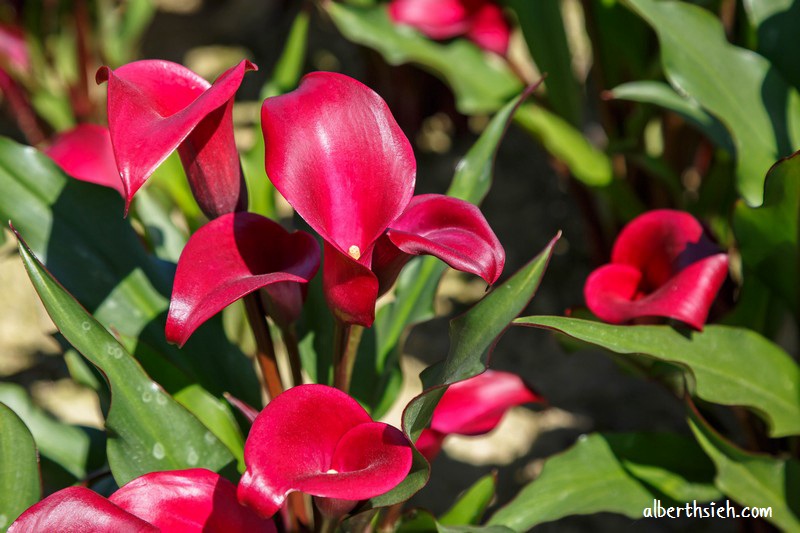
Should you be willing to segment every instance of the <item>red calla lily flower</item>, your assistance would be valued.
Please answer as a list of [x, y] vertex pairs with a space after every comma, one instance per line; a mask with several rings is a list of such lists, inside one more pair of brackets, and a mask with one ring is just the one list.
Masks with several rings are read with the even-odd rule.
[[204, 469], [188, 470], [150, 473], [133, 480], [106, 499], [87, 488], [71, 487], [58, 491], [25, 511], [8, 529], [13, 533], [38, 533], [46, 531], [89, 531], [103, 533], [129, 532], [202, 533], [274, 533], [276, 529], [272, 521], [261, 517], [237, 502], [235, 485], [215, 473]]
[[311, 384], [293, 387], [274, 398], [257, 417], [250, 431], [245, 447], [244, 455], [247, 468], [238, 486], [238, 497], [241, 502], [257, 510], [262, 516], [269, 517], [278, 511], [291, 491], [301, 491], [327, 500], [321, 509], [336, 509], [340, 514], [348, 511], [360, 500], [383, 494], [398, 485], [410, 471], [412, 460], [411, 444], [402, 432], [391, 426], [373, 421], [367, 412], [350, 396], [332, 387]]
[[115, 189], [124, 197], [124, 188], [114, 157], [109, 130], [105, 127], [93, 124], [83, 124], [58, 135], [44, 152], [66, 173], [74, 178]]
[[320, 259], [319, 245], [312, 236], [302, 231], [288, 232], [276, 222], [257, 214], [243, 212], [224, 215], [209, 222], [192, 235], [180, 256], [177, 268], [166, 326], [166, 339], [182, 346], [200, 325], [227, 306], [246, 295], [261, 288], [280, 288], [269, 293], [275, 307], [283, 309], [283, 318], [292, 319], [286, 315], [299, 312], [304, 294], [304, 286], [318, 271]]
[[246, 209], [247, 196], [233, 135], [232, 109], [234, 96], [242, 81], [245, 72], [256, 68], [251, 62], [244, 61], [220, 75], [212, 85], [182, 65], [162, 60], [144, 60], [131, 63], [114, 70], [103, 66], [97, 73], [97, 83], [108, 82], [108, 119], [115, 156], [125, 190], [126, 212], [135, 193], [170, 153], [177, 149], [196, 200], [208, 218]]
[[440, 195], [424, 195], [412, 199], [416, 173], [416, 164], [411, 146], [381, 98], [362, 83], [340, 74], [317, 71], [304, 77], [298, 89], [287, 94], [265, 100], [262, 110], [262, 124], [266, 147], [266, 170], [275, 186], [300, 215], [324, 240], [323, 286], [327, 303], [338, 319], [346, 323], [370, 326], [374, 319], [375, 302], [379, 294], [390, 287], [402, 266], [412, 255], [429, 254], [437, 256], [454, 268], [479, 275], [490, 284], [498, 279], [506, 259], [502, 247], [479, 210], [469, 203]]
[[439, 453], [444, 439], [447, 435], [454, 434], [472, 436], [488, 433], [496, 427], [510, 408], [528, 403], [540, 403], [546, 401], [517, 375], [509, 372], [487, 370], [482, 374], [449, 386], [434, 410], [430, 428], [423, 430], [416, 443], [417, 449], [430, 461]]
[[679, 320], [698, 330], [702, 330], [713, 302], [727, 275], [729, 258], [705, 237], [701, 224], [688, 213], [672, 210], [654, 210], [635, 218], [621, 231], [613, 247], [610, 264], [604, 265], [590, 274], [583, 289], [588, 308], [602, 320], [612, 323], [623, 323], [637, 318], [650, 317], [661, 317]]
[[392, 0], [389, 6], [389, 13], [393, 21], [413, 27], [432, 39], [443, 40], [465, 35], [483, 49], [502, 55], [507, 53], [510, 37], [510, 28], [499, 6], [490, 0]]

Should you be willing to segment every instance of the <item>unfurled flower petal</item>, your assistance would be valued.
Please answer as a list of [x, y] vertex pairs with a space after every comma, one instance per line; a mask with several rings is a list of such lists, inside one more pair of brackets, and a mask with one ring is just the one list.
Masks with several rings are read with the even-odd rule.
[[177, 148], [194, 194], [201, 208], [209, 218], [244, 209], [247, 203], [246, 190], [233, 137], [232, 108], [234, 94], [239, 87], [246, 71], [256, 69], [250, 62], [244, 61], [222, 74], [212, 85], [181, 65], [162, 60], [144, 60], [131, 63], [114, 70], [104, 67], [97, 72], [97, 82], [108, 81], [108, 118], [116, 159], [125, 188], [127, 206], [135, 193], [166, 157]]
[[392, 243], [405, 253], [414, 255], [425, 254], [433, 255], [441, 259], [453, 268], [478, 275], [490, 284], [494, 283], [502, 272], [505, 260], [505, 253], [498, 239], [477, 207], [465, 201], [441, 195], [429, 194], [414, 197], [402, 215], [392, 223], [387, 234]]
[[81, 487], [68, 487], [53, 494], [26, 510], [7, 530], [11, 533], [34, 533], [63, 531], [70, 532], [92, 531], [98, 533], [116, 533], [122, 531], [134, 533], [143, 532], [159, 532], [158, 528], [126, 511], [89, 489]]
[[188, 470], [150, 473], [133, 480], [114, 493], [109, 500], [121, 508], [155, 526], [162, 532], [189, 533], [223, 533], [234, 532], [249, 533], [253, 532], [274, 533], [276, 529], [272, 521], [261, 517], [252, 510], [239, 504], [236, 495], [236, 488], [231, 482], [217, 474], [205, 469]]
[[509, 372], [487, 370], [482, 374], [449, 386], [434, 411], [430, 427], [422, 432], [416, 444], [421, 453], [430, 460], [437, 455], [446, 436], [452, 434], [472, 436], [488, 433], [496, 427], [510, 408], [527, 403], [539, 403], [545, 400], [517, 375]]
[[331, 244], [324, 242], [323, 278], [323, 290], [328, 306], [336, 317], [344, 323], [355, 324], [370, 327], [374, 321], [375, 305], [378, 295], [378, 280], [373, 272], [361, 263], [343, 254]]
[[124, 197], [124, 189], [114, 157], [109, 130], [103, 126], [91, 124], [83, 124], [58, 135], [44, 153], [56, 162], [62, 170], [74, 178], [115, 189]]
[[656, 210], [644, 214], [631, 221], [622, 231], [615, 242], [610, 263], [594, 271], [587, 280], [584, 290], [587, 306], [602, 320], [613, 323], [623, 323], [637, 318], [661, 317], [679, 320], [701, 331], [715, 297], [727, 276], [728, 256], [722, 252], [705, 237], [701, 224], [688, 213], [670, 210]]
[[484, 49], [495, 53], [499, 55], [504, 55], [507, 53], [510, 39], [510, 28], [502, 12], [502, 9], [496, 4], [487, 2], [477, 9], [472, 18], [472, 24], [470, 28], [466, 33], [467, 37], [480, 47]]
[[231, 303], [260, 288], [277, 283], [307, 283], [315, 274], [319, 266], [320, 256], [318, 245], [312, 236], [304, 232], [289, 233], [278, 224], [262, 216], [250, 213], [233, 213], [214, 219], [192, 235], [179, 259], [166, 327], [166, 336], [169, 341], [183, 345], [197, 327]]
[[506, 55], [510, 37], [510, 28], [499, 6], [490, 0], [392, 0], [389, 6], [389, 15], [394, 22], [413, 27], [429, 37], [438, 40], [448, 39], [464, 35], [483, 49], [502, 55]]
[[374, 422], [355, 400], [336, 389], [322, 385], [302, 385], [290, 389], [273, 399], [257, 418], [250, 431], [245, 447], [246, 470], [238, 487], [238, 497], [241, 502], [256, 509], [264, 516], [271, 516], [280, 508], [289, 492], [299, 490], [318, 497], [356, 501], [379, 495], [393, 488], [403, 480], [410, 470], [412, 458], [410, 443], [400, 431], [388, 425]]
[[448, 39], [464, 34], [471, 28], [471, 11], [464, 0], [393, 0], [389, 6], [389, 12], [393, 21], [414, 27], [424, 34], [434, 39]]
[[642, 274], [637, 268], [622, 264], [609, 264], [599, 268], [592, 273], [586, 281], [585, 294], [587, 305], [598, 317], [607, 322], [620, 324], [640, 317], [664, 317], [679, 320], [698, 330], [702, 330], [713, 302], [728, 273], [728, 255], [720, 253], [695, 262], [671, 277], [658, 288], [647, 294], [641, 294]]
[[544, 402], [543, 398], [537, 393], [516, 374], [499, 371], [487, 370], [486, 372], [467, 380], [455, 383], [448, 388], [435, 409], [431, 423], [431, 429], [444, 434], [477, 435], [487, 433], [497, 426], [509, 408], [527, 403]]
[[356, 260], [369, 253], [374, 242], [401, 213], [412, 196], [415, 182], [416, 164], [411, 146], [383, 100], [368, 87], [344, 75], [318, 71], [305, 76], [298, 89], [284, 95], [265, 100], [262, 110], [262, 121], [266, 150], [266, 171], [274, 185], [306, 222], [328, 242]]

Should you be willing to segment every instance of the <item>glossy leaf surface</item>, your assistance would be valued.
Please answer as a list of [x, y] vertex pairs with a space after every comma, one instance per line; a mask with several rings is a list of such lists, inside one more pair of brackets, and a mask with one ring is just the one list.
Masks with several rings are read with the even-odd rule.
[[694, 394], [706, 401], [727, 405], [740, 405], [751, 409], [768, 423], [770, 436], [777, 437], [800, 434], [800, 367], [778, 346], [750, 330], [716, 325], [707, 326], [703, 332], [687, 332], [668, 326], [613, 326], [585, 320], [557, 317], [533, 316], [517, 319], [514, 324], [550, 329], [617, 353], [640, 356], [650, 360], [654, 358], [684, 366], [694, 379]]
[[529, 531], [533, 526], [567, 516], [611, 512], [637, 519], [642, 517], [643, 509], [652, 506], [654, 498], [670, 501], [677, 505], [690, 501], [706, 502], [718, 499], [721, 495], [712, 483], [713, 467], [695, 442], [673, 434], [633, 434], [594, 434], [580, 438], [576, 444], [566, 451], [547, 460], [539, 477], [529, 484], [508, 504], [496, 512], [489, 520], [489, 525], [504, 525], [518, 532]]
[[[766, 179], [764, 203], [761, 207], [751, 208], [741, 203], [736, 206], [733, 219], [733, 228], [739, 243], [744, 266], [752, 271], [779, 298], [783, 300], [797, 316], [800, 312], [798, 305], [798, 272], [800, 268], [800, 255], [798, 251], [800, 228], [800, 155], [796, 154], [779, 162], [771, 169]], [[745, 284], [747, 284], [747, 273], [745, 273]]]
[[0, 403], [0, 470], [0, 515], [5, 519], [0, 526], [0, 531], [4, 529], [29, 507], [37, 502], [41, 495], [41, 486], [37, 452], [33, 437], [21, 418], [5, 404]]
[[[750, 205], [760, 205], [763, 199], [764, 176], [775, 160], [790, 153], [800, 145], [800, 95], [778, 74], [772, 71], [770, 63], [763, 57], [751, 51], [731, 45], [726, 38], [720, 21], [711, 13], [700, 7], [683, 2], [644, 0], [627, 0], [627, 5], [648, 22], [658, 34], [661, 45], [662, 62], [670, 83], [680, 92], [692, 97], [727, 126], [733, 138], [737, 152], [737, 183], [739, 192]], [[785, 117], [780, 124], [773, 119], [777, 116]]]
[[105, 426], [111, 431], [107, 446], [108, 460], [115, 478], [120, 485], [147, 472], [201, 466], [214, 470], [221, 469], [233, 460], [232, 455], [200, 422], [173, 399], [156, 383], [152, 381], [132, 357], [44, 268], [21, 240], [19, 251], [32, 282], [53, 321], [68, 341], [104, 373], [110, 387], [112, 402]]
[[800, 529], [800, 462], [791, 458], [782, 459], [760, 454], [749, 453], [728, 442], [695, 413], [690, 412], [689, 424], [697, 440], [716, 467], [715, 484], [722, 492], [742, 505], [752, 507], [771, 508], [772, 514], [763, 518], [784, 531], [790, 531]]

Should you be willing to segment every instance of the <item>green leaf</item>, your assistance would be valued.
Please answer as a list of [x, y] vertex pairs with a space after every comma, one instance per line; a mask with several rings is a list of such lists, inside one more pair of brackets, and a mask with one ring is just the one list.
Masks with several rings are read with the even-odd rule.
[[679, 504], [694, 500], [709, 501], [719, 498], [720, 494], [712, 485], [713, 467], [697, 445], [689, 439], [672, 434], [634, 434], [595, 434], [580, 437], [575, 445], [566, 451], [547, 460], [539, 477], [527, 486], [508, 504], [497, 511], [489, 521], [489, 525], [504, 525], [516, 531], [527, 531], [535, 525], [568, 516], [610, 512], [636, 519], [642, 517], [644, 509], [651, 506], [654, 499], [661, 499]]
[[136, 360], [52, 277], [27, 247], [24, 241], [19, 241], [19, 252], [30, 278], [50, 317], [70, 344], [102, 371], [109, 385], [112, 401], [106, 422], [109, 433], [107, 447], [108, 462], [119, 486], [147, 472], [202, 467], [218, 472], [234, 459], [219, 440], [147, 375]]
[[617, 353], [641, 356], [647, 360], [656, 359], [683, 366], [694, 379], [695, 394], [703, 400], [724, 405], [744, 406], [752, 410], [769, 424], [770, 436], [777, 437], [800, 434], [800, 367], [778, 346], [754, 332], [747, 329], [713, 325], [706, 326], [703, 332], [679, 330], [669, 326], [616, 326], [591, 321], [549, 316], [533, 316], [517, 319], [514, 324], [553, 330]]
[[35, 405], [25, 389], [19, 385], [8, 383], [0, 383], [0, 401], [16, 413], [22, 420], [33, 435], [37, 448], [42, 457], [48, 459], [59, 466], [76, 480], [85, 477], [89, 472], [102, 466], [105, 458], [102, 450], [98, 450], [98, 445], [104, 445], [104, 435], [99, 431], [93, 429], [74, 426], [59, 421]]
[[715, 483], [726, 495], [744, 506], [771, 509], [771, 515], [763, 518], [785, 531], [800, 531], [800, 462], [793, 459], [779, 459], [765, 455], [749, 453], [734, 446], [719, 435], [695, 412], [690, 411], [689, 424], [697, 440], [716, 466], [717, 471]]
[[[552, 253], [553, 246], [560, 236], [560, 233], [547, 245], [543, 251], [504, 283], [496, 287], [466, 313], [452, 320], [450, 324], [450, 348], [446, 359], [426, 369], [420, 376], [423, 383], [423, 392], [412, 400], [403, 411], [403, 430], [411, 441], [415, 442], [432, 417], [433, 410], [446, 389], [447, 385], [470, 378], [483, 372], [487, 366], [491, 348], [513, 320], [525, 307], [536, 292]], [[427, 461], [415, 450], [414, 461], [409, 475], [402, 483], [386, 494], [369, 500], [369, 507], [389, 506], [405, 500], [418, 491], [427, 483], [430, 471]]]
[[757, 51], [772, 62], [774, 66], [779, 69], [783, 77], [797, 88], [800, 88], [800, 52], [795, 45], [795, 37], [797, 29], [800, 24], [800, 4], [792, 0], [745, 0], [744, 5], [751, 24], [757, 28]]
[[731, 137], [724, 125], [712, 115], [706, 112], [696, 101], [682, 96], [669, 86], [661, 82], [653, 81], [636, 81], [623, 84], [610, 91], [612, 98], [652, 104], [662, 107], [679, 115], [695, 126], [718, 146], [734, 155], [735, 149]]
[[572, 68], [572, 55], [567, 38], [561, 11], [561, 3], [551, 1], [507, 0], [507, 3], [516, 14], [530, 52], [539, 70], [548, 75], [545, 84], [547, 91], [547, 98], [555, 112], [562, 118], [575, 127], [579, 127], [581, 123], [582, 107], [581, 88], [574, 76]]
[[[160, 355], [146, 369], [156, 380], [161, 380], [161, 361], [168, 361], [183, 372], [189, 381], [198, 383], [220, 399], [225, 391], [253, 405], [260, 405], [260, 389], [251, 364], [225, 337], [218, 317], [209, 321], [197, 331], [182, 350], [168, 344], [164, 336], [164, 328], [174, 272], [174, 265], [163, 262], [146, 253], [138, 236], [123, 217], [123, 202], [115, 191], [69, 178], [48, 158], [32, 148], [22, 146], [8, 139], [0, 139], [0, 220], [11, 220], [35, 253], [78, 300], [107, 328], [134, 339]], [[140, 345], [132, 349], [139, 357]]]
[[765, 58], [753, 52], [729, 44], [720, 21], [711, 13], [700, 7], [683, 2], [646, 0], [626, 0], [626, 4], [650, 24], [659, 36], [663, 66], [669, 80], [678, 92], [690, 96], [727, 126], [733, 138], [737, 153], [737, 186], [742, 197], [752, 206], [762, 203], [764, 176], [776, 159], [790, 153], [800, 145], [800, 97], [772, 67]]
[[23, 421], [8, 406], [0, 403], [0, 471], [0, 531], [4, 532], [13, 521], [29, 507], [38, 502], [41, 496], [41, 488], [38, 464], [38, 457], [33, 437]]
[[484, 113], [496, 111], [521, 90], [521, 82], [516, 78], [503, 60], [489, 56], [475, 45], [464, 39], [458, 39], [445, 43], [434, 42], [410, 27], [393, 24], [389, 17], [386, 4], [361, 8], [328, 1], [324, 6], [340, 32], [351, 41], [378, 50], [389, 64], [416, 63], [446, 81], [455, 94], [457, 107], [460, 112], [466, 114]]
[[522, 105], [515, 116], [515, 120], [520, 127], [539, 141], [549, 153], [566, 165], [574, 177], [589, 187], [604, 187], [610, 184], [613, 178], [613, 171], [610, 159], [605, 153], [597, 149], [585, 138], [581, 132], [559, 117], [539, 106], [530, 103]]
[[495, 495], [497, 479], [494, 473], [482, 477], [461, 496], [457, 500], [450, 509], [440, 516], [439, 523], [445, 525], [479, 524], [485, 512]]
[[[741, 203], [736, 206], [733, 218], [733, 229], [738, 241], [743, 264], [751, 271], [779, 298], [783, 300], [796, 315], [800, 316], [798, 305], [798, 273], [800, 266], [798, 252], [800, 225], [800, 155], [796, 154], [777, 163], [770, 171], [766, 180], [763, 206], [756, 208], [751, 208]], [[745, 285], [749, 282], [745, 271]]]

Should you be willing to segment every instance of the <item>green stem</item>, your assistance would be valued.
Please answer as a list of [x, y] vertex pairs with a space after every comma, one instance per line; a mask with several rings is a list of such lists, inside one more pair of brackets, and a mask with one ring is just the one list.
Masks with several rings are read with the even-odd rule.
[[346, 393], [349, 391], [350, 384], [355, 361], [358, 348], [363, 331], [363, 327], [355, 325], [346, 324], [338, 320], [335, 325], [334, 334], [334, 355], [333, 359], [334, 369], [334, 386]]
[[244, 297], [244, 301], [247, 314], [256, 342], [256, 358], [262, 373], [267, 394], [272, 399], [284, 391], [278, 367], [272, 339], [266, 317], [265, 309], [257, 291]]

